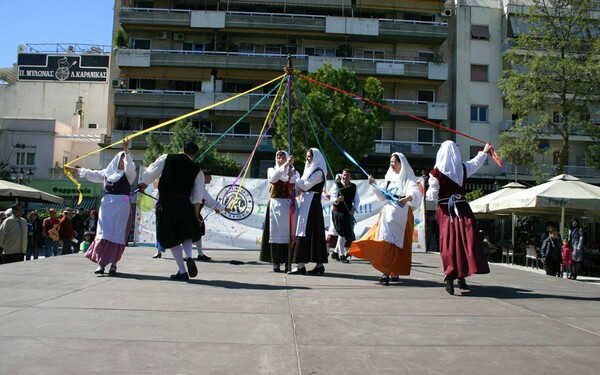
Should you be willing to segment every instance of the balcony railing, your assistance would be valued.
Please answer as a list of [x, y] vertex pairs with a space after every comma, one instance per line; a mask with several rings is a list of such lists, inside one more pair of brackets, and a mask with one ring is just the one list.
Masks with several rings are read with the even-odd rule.
[[436, 154], [440, 147], [441, 143], [433, 142], [402, 141], [401, 141], [377, 140], [375, 144], [375, 154], [390, 154], [396, 152], [400, 152], [406, 156], [435, 158]]
[[[229, 11], [219, 12], [224, 15], [224, 28], [249, 29], [247, 30], [258, 29], [285, 30], [287, 35], [296, 31], [303, 33], [308, 32], [327, 33], [329, 21], [336, 23], [340, 17], [329, 18], [323, 15]], [[441, 44], [448, 36], [447, 22], [436, 22], [390, 19], [377, 19], [377, 35], [373, 36], [393, 38], [397, 40], [408, 40], [425, 43]], [[172, 9], [148, 8], [122, 7], [120, 11], [120, 22], [124, 25], [168, 26], [193, 29], [199, 27], [196, 25], [192, 26], [193, 11]], [[359, 22], [363, 20], [370, 23], [374, 20], [350, 17], [344, 18]], [[354, 36], [359, 38], [360, 34]]]
[[[600, 170], [593, 167], [585, 166], [580, 166], [566, 165], [564, 168], [564, 173], [580, 178], [600, 178]], [[523, 166], [514, 165], [513, 163], [504, 163], [504, 173], [508, 176], [515, 176], [515, 172], [517, 176], [524, 175], [531, 176], [532, 174], [531, 170]], [[557, 172], [554, 165], [540, 164], [541, 172], [550, 176], [556, 176]]]

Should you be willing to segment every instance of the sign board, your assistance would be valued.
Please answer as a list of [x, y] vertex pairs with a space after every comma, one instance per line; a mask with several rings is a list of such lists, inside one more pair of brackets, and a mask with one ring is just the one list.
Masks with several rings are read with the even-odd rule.
[[56, 55], [32, 53], [22, 53], [18, 55], [18, 81], [75, 82], [98, 83], [107, 83], [110, 55]]

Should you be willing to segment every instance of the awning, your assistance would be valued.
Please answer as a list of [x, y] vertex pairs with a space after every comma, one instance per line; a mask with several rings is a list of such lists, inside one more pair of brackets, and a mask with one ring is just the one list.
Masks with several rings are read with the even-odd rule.
[[95, 197], [84, 197], [82, 203], [78, 206], [77, 203], [78, 197], [74, 197], [70, 199], [65, 197], [65, 203], [61, 204], [49, 203], [44, 203], [39, 209], [44, 210], [54, 209], [60, 212], [68, 207], [75, 209], [75, 210], [81, 207], [87, 212], [94, 209], [98, 209], [97, 203], [98, 199]]
[[521, 34], [523, 33], [527, 33], [529, 26], [529, 25], [525, 17], [522, 16], [510, 15], [509, 16], [510, 29], [512, 33], [511, 37], [516, 37]]

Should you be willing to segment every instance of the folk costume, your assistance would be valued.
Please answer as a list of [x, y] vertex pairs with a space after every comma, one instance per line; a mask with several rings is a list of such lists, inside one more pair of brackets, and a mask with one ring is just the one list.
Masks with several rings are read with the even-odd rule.
[[[104, 195], [101, 201], [96, 235], [93, 242], [85, 253], [86, 257], [99, 265], [96, 273], [103, 273], [106, 265], [111, 264], [110, 274], [116, 273], [116, 266], [125, 249], [131, 224], [131, 206], [129, 196], [130, 190], [136, 179], [135, 165], [130, 153], [121, 151], [114, 157], [105, 170], [93, 170], [82, 168], [78, 169], [79, 176], [92, 182], [104, 184]], [[119, 162], [123, 157], [124, 169], [119, 169]]]
[[[197, 241], [201, 238], [197, 212], [194, 206], [200, 204], [204, 195], [204, 176], [199, 167], [192, 161], [192, 157], [184, 153], [163, 155], [150, 165], [143, 175], [143, 182], [147, 184], [159, 178], [158, 189], [158, 200], [156, 208], [157, 228], [157, 241], [165, 248], [170, 248], [179, 269], [177, 274], [171, 275], [172, 280], [185, 281], [197, 275], [197, 269], [192, 256], [192, 243]], [[186, 257], [185, 264], [183, 258], [183, 250]]]
[[318, 265], [308, 273], [322, 275], [324, 271], [323, 263], [327, 263], [327, 253], [325, 231], [321, 200], [321, 194], [326, 181], [327, 173], [325, 160], [321, 152], [315, 148], [311, 148], [312, 156], [312, 161], [306, 164], [301, 178], [296, 181], [296, 190], [302, 193], [299, 199], [299, 213], [295, 236], [295, 246], [292, 258], [292, 262], [298, 264], [297, 268], [289, 273], [295, 274], [299, 273], [303, 274], [307, 272], [304, 267], [304, 263], [313, 262]]
[[291, 189], [299, 177], [299, 173], [294, 171], [292, 177], [289, 176], [289, 172], [293, 165], [285, 165], [285, 162], [280, 164], [277, 160], [277, 155], [284, 154], [286, 161], [289, 159], [289, 154], [282, 150], [276, 152], [275, 166], [267, 170], [267, 178], [269, 182], [269, 194], [270, 198], [267, 207], [264, 225], [259, 259], [262, 261], [272, 263], [274, 272], [279, 272], [280, 268], [280, 264], [286, 264], [286, 269], [289, 259], [291, 230], [290, 227], [290, 204], [295, 202]]
[[[409, 196], [413, 199], [403, 206], [388, 200], [386, 205], [382, 209], [376, 222], [361, 239], [353, 242], [348, 253], [353, 256], [369, 260], [372, 266], [384, 274], [379, 280], [388, 284], [388, 276], [409, 275], [411, 270], [412, 250], [412, 240], [414, 224], [413, 208], [420, 206], [422, 195], [412, 168], [403, 154], [399, 153], [393, 153], [401, 163], [401, 169], [397, 174], [391, 166], [385, 176], [385, 184], [382, 188], [388, 191], [398, 200]], [[385, 201], [386, 197], [380, 189], [372, 187], [379, 201]]]
[[486, 260], [477, 222], [468, 203], [464, 197], [467, 178], [473, 174], [483, 165], [488, 155], [484, 152], [479, 152], [474, 158], [466, 162], [461, 162], [460, 152], [457, 145], [451, 141], [444, 141], [437, 154], [435, 167], [430, 173], [429, 188], [426, 194], [427, 200], [437, 200], [436, 216], [439, 229], [439, 246], [445, 275], [446, 289], [450, 294], [454, 294], [453, 280], [458, 278], [460, 289], [466, 289], [464, 278], [476, 274], [486, 274], [490, 272], [489, 266]]
[[[204, 218], [201, 213], [202, 209], [207, 206], [212, 210], [217, 211], [221, 211], [225, 210], [225, 206], [221, 203], [216, 200], [210, 195], [206, 189], [206, 180], [204, 172], [201, 171], [203, 184], [202, 195], [201, 200], [200, 207], [198, 211], [198, 219], [200, 227], [200, 239], [194, 242], [198, 253], [197, 260], [208, 262], [212, 259], [204, 254], [203, 250], [202, 239], [206, 232], [206, 227], [205, 223]], [[210, 176], [210, 172], [208, 172], [207, 176]]]
[[[338, 256], [341, 261], [347, 263], [347, 257], [346, 253], [351, 244], [355, 239], [354, 229], [355, 221], [354, 217], [352, 213], [357, 210], [360, 203], [356, 184], [350, 182], [349, 185], [345, 185], [343, 181], [336, 182], [330, 194], [330, 199], [333, 203], [331, 217], [332, 223], [338, 236], [334, 251]], [[345, 199], [337, 204], [337, 198], [341, 196]]]

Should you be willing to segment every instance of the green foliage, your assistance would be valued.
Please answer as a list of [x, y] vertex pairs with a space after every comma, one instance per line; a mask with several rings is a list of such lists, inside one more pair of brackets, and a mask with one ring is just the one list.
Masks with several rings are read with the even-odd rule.
[[[161, 143], [158, 136], [151, 132], [147, 137], [148, 146], [144, 158], [144, 165], [148, 166], [161, 155], [167, 153], [180, 153], [186, 142], [193, 141], [198, 145], [201, 154], [210, 146], [211, 142], [208, 138], [202, 136], [189, 120], [182, 120], [175, 123], [170, 130], [172, 133], [168, 144]], [[203, 170], [211, 170], [214, 175], [235, 176], [240, 170], [241, 166], [237, 164], [230, 154], [223, 155], [217, 154], [216, 150], [213, 148], [200, 159], [196, 161]]]
[[483, 190], [480, 189], [478, 188], [465, 194], [465, 197], [467, 201], [472, 201], [477, 199], [480, 198], [485, 195], [483, 191]]
[[[511, 41], [515, 45], [507, 53], [506, 60], [510, 65], [500, 82], [500, 88], [505, 94], [506, 100], [513, 113], [523, 117], [530, 116], [527, 120], [520, 123], [513, 129], [517, 137], [526, 136], [526, 141], [515, 140], [516, 147], [501, 147], [502, 154], [516, 163], [518, 159], [527, 165], [535, 165], [534, 157], [536, 147], [524, 152], [523, 146], [532, 146], [531, 140], [538, 140], [550, 134], [558, 134], [562, 139], [556, 171], [562, 173], [569, 156], [569, 139], [572, 135], [584, 133], [589, 125], [589, 113], [586, 105], [597, 95], [600, 82], [600, 65], [597, 57], [600, 52], [600, 44], [595, 32], [591, 32], [590, 12], [592, 4], [591, 0], [552, 0], [552, 5], [546, 0], [531, 0], [534, 4], [526, 15], [528, 30]], [[561, 119], [551, 117], [553, 112], [561, 113]]]
[[117, 47], [128, 47], [128, 42], [126, 36], [126, 34], [123, 28], [119, 28], [115, 34], [114, 39], [114, 46]]
[[[321, 149], [335, 172], [347, 167], [352, 165], [330, 139], [320, 125], [318, 121], [325, 126], [335, 139], [337, 143], [359, 162], [365, 154], [372, 152], [377, 128], [388, 116], [387, 110], [369, 103], [361, 103], [349, 96], [301, 79], [295, 80], [302, 94], [292, 93], [293, 110], [292, 115], [293, 141], [293, 153], [298, 161], [302, 161], [308, 148], [314, 147]], [[376, 102], [383, 103], [383, 88], [379, 80], [371, 77], [366, 80], [362, 91], [355, 73], [345, 68], [334, 69], [331, 65], [325, 64], [315, 73], [310, 75], [311, 78], [342, 90], [358, 94]], [[281, 110], [274, 126], [273, 145], [278, 149], [288, 150], [288, 116], [287, 111]], [[310, 104], [310, 109], [302, 99], [302, 110], [297, 109], [296, 95], [304, 96]], [[283, 107], [287, 109], [287, 96]]]

